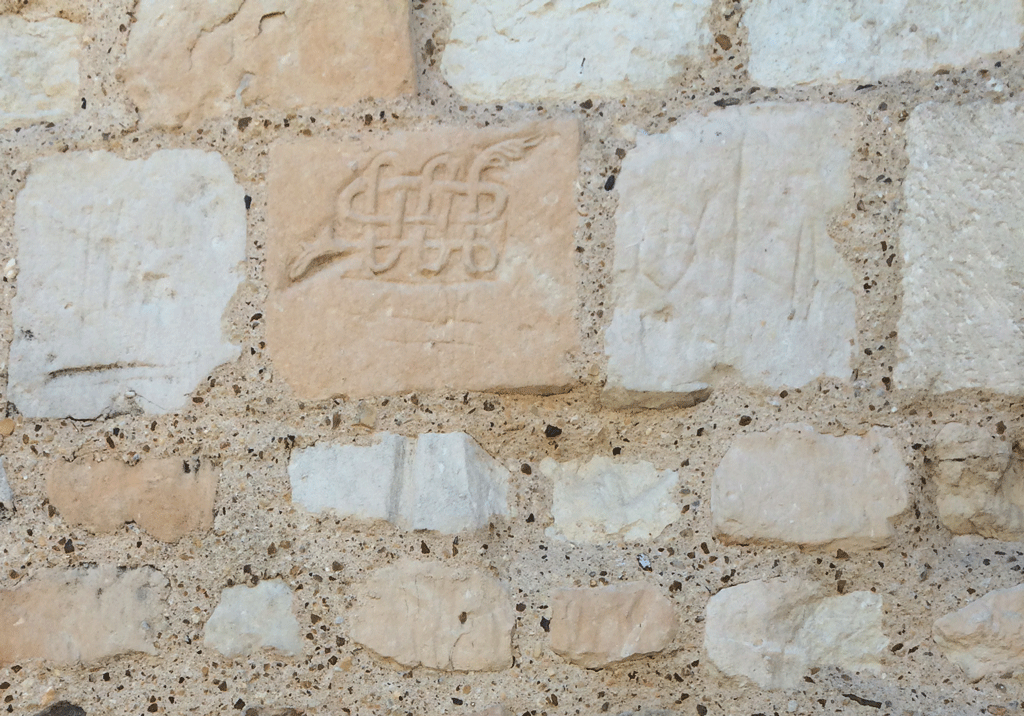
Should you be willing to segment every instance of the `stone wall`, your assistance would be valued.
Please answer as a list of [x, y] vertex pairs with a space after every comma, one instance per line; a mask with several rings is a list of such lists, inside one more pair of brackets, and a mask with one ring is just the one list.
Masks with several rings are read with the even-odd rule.
[[1024, 433], [1024, 122], [1021, 0], [604, 0], [422, 0], [3, 0], [0, 4], [0, 348], [5, 415], [0, 423], [0, 712], [24, 714], [517, 714], [1013, 714], [1024, 708], [1024, 463], [1018, 441]]

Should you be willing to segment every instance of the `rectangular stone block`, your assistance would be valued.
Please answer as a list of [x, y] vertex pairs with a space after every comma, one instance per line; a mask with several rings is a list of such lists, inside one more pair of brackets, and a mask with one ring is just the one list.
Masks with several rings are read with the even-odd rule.
[[1024, 332], [1024, 229], [1019, 219], [1024, 211], [1024, 196], [1019, 189], [1024, 176], [1024, 108], [1018, 103], [995, 104], [990, 102], [966, 104], [928, 104], [916, 108], [907, 124], [909, 167], [904, 189], [906, 204], [899, 240], [904, 256], [902, 313], [898, 325], [900, 359], [894, 374], [900, 387], [943, 393], [963, 388], [982, 388], [1012, 395], [1024, 395]]
[[609, 375], [603, 402], [612, 407], [661, 407], [658, 394], [675, 393], [701, 400], [717, 376], [734, 370], [747, 383], [771, 386], [801, 386], [820, 376], [848, 377], [857, 333], [853, 276], [826, 230], [828, 220], [852, 195], [848, 166], [853, 118], [847, 107], [807, 104], [733, 107], [706, 117], [691, 115], [666, 134], [638, 137], [637, 147], [625, 157], [617, 185], [621, 197], [616, 218], [614, 270], [614, 315], [605, 336]]
[[1016, 49], [1020, 45], [1024, 21], [1024, 8], [1018, 0], [906, 0], [896, 3], [885, 0], [854, 0], [848, 3], [831, 0], [753, 0], [745, 10], [743, 22], [747, 29], [750, 52], [749, 72], [754, 83], [777, 86], [848, 80], [873, 80], [907, 71], [928, 71], [940, 65], [964, 65], [986, 54]]
[[57, 18], [31, 22], [14, 15], [0, 16], [0, 128], [7, 128], [45, 121], [55, 121], [73, 112], [78, 106], [80, 93], [79, 58], [82, 31], [79, 25]]
[[487, 130], [447, 128], [329, 140], [283, 141], [272, 147], [269, 178], [267, 342], [275, 366], [299, 396], [307, 399], [397, 393], [420, 389], [506, 390], [544, 393], [561, 390], [574, 380], [567, 355], [578, 348], [573, 236], [577, 221], [574, 192], [579, 140], [575, 122], [551, 122]]

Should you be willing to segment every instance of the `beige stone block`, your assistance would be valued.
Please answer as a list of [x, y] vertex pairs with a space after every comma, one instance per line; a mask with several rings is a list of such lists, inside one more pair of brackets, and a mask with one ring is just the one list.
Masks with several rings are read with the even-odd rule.
[[677, 621], [672, 602], [656, 588], [642, 583], [633, 583], [606, 587], [558, 590], [553, 594], [551, 605], [552, 610], [550, 638], [552, 650], [569, 661], [587, 668], [599, 668], [637, 656], [653, 654], [662, 651], [672, 642], [677, 630]]
[[72, 113], [78, 106], [80, 80], [79, 61], [82, 31], [80, 26], [62, 19], [50, 18], [36, 22], [29, 22], [19, 16], [5, 15], [0, 17], [0, 128], [16, 127], [24, 124], [58, 120]]
[[350, 635], [354, 640], [381, 655], [407, 667], [423, 666], [436, 669], [464, 671], [505, 669], [512, 665], [511, 640], [514, 614], [507, 590], [499, 581], [480, 570], [463, 566], [451, 567], [435, 562], [424, 562], [408, 559], [375, 571], [366, 582], [360, 602], [352, 614]]
[[991, 592], [955, 612], [946, 615], [935, 621], [933, 628], [933, 638], [947, 659], [961, 668], [973, 682], [986, 676], [1024, 671], [1024, 584], [1016, 587]]
[[209, 530], [212, 525], [217, 473], [207, 461], [197, 467], [176, 457], [153, 460], [144, 460], [132, 466], [115, 459], [99, 462], [80, 460], [72, 462], [57, 461], [48, 474], [46, 482], [47, 497], [70, 525], [83, 525], [91, 531], [99, 533], [116, 531], [124, 522], [133, 522], [158, 539], [169, 542], [177, 541], [188, 532]]
[[160, 572], [151, 568], [121, 570], [110, 565], [100, 567], [64, 570], [48, 569], [14, 589], [0, 591], [0, 664], [9, 664], [29, 659], [43, 659], [58, 663], [86, 662], [134, 651], [156, 654], [152, 643], [164, 624], [163, 611], [168, 581]]
[[550, 122], [487, 130], [452, 128], [363, 136], [344, 140], [281, 141], [271, 149], [269, 184], [267, 343], [276, 368], [302, 398], [317, 399], [447, 388], [544, 393], [562, 390], [573, 381], [567, 356], [578, 347], [573, 237], [577, 221], [574, 191], [579, 140], [576, 122]]
[[250, 104], [262, 103], [278, 109], [325, 108], [348, 105], [368, 97], [390, 99], [415, 90], [415, 75], [410, 43], [408, 3], [399, 0], [140, 0], [135, 9], [136, 21], [129, 37], [124, 78], [130, 95], [139, 107], [143, 126], [193, 126], [207, 119], [241, 111]]

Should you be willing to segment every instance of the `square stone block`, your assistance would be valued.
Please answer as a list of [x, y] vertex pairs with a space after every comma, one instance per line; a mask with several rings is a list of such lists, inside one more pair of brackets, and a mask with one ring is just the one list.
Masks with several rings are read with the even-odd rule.
[[270, 289], [267, 305], [267, 345], [277, 369], [304, 399], [398, 393], [419, 389], [446, 389], [545, 393], [561, 391], [573, 381], [568, 355], [578, 348], [573, 240], [578, 218], [574, 197], [579, 141], [576, 122], [551, 122], [496, 129], [449, 128], [362, 136], [336, 141], [318, 139], [279, 142], [271, 149], [266, 276]]
[[72, 113], [79, 105], [79, 59], [82, 31], [80, 26], [62, 19], [53, 18], [31, 23], [18, 16], [5, 15], [0, 18], [0, 128], [11, 128], [27, 123], [57, 120]]

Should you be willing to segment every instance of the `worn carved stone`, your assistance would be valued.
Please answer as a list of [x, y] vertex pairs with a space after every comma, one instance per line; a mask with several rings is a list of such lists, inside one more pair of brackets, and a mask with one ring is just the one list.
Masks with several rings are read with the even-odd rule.
[[303, 644], [299, 624], [292, 611], [292, 591], [283, 580], [263, 580], [253, 587], [242, 585], [227, 588], [222, 591], [220, 601], [205, 625], [204, 632], [204, 644], [229, 657], [241, 656], [263, 649], [274, 649], [286, 655], [302, 654]]
[[961, 668], [973, 682], [987, 676], [1024, 671], [1024, 584], [1015, 587], [991, 592], [960, 609], [936, 620], [933, 626], [933, 638], [946, 658]]
[[73, 112], [78, 106], [80, 94], [80, 78], [79, 59], [82, 41], [82, 26], [63, 19], [53, 18], [32, 22], [14, 15], [2, 15], [0, 19], [0, 128], [11, 128], [44, 121], [57, 121]]
[[750, 582], [721, 590], [707, 601], [705, 626], [705, 649], [713, 664], [727, 676], [744, 677], [765, 688], [794, 690], [804, 684], [803, 677], [814, 667], [837, 666], [844, 669], [878, 671], [881, 657], [888, 643], [882, 631], [882, 599], [880, 595], [864, 591], [827, 598], [816, 583], [799, 578]]
[[139, 107], [143, 126], [194, 126], [205, 120], [243, 111], [251, 104], [264, 104], [277, 109], [326, 108], [352, 104], [367, 97], [390, 99], [416, 89], [410, 42], [408, 4], [399, 0], [219, 0], [140, 0], [135, 9], [135, 22], [130, 32], [124, 77], [129, 94]]
[[162, 541], [175, 542], [190, 531], [207, 531], [212, 525], [218, 472], [206, 460], [199, 463], [178, 458], [141, 460], [133, 467], [116, 458], [94, 463], [83, 458], [73, 462], [54, 461], [46, 480], [47, 497], [70, 525], [82, 525], [94, 532], [113, 532], [126, 522], [135, 522], [138, 526]]
[[577, 221], [574, 192], [579, 140], [575, 122], [551, 122], [488, 130], [448, 128], [363, 136], [357, 139], [278, 142], [271, 150], [269, 188], [267, 344], [275, 365], [298, 395], [308, 399], [404, 392], [417, 389], [507, 390], [540, 393], [563, 390], [574, 381], [567, 355], [579, 347], [574, 314], [576, 283], [573, 262], [573, 234]]
[[89, 662], [120, 654], [137, 651], [156, 654], [153, 642], [164, 623], [163, 612], [169, 581], [158, 571], [149, 567], [124, 570], [108, 565], [94, 568], [47, 569], [14, 588], [0, 591], [0, 664], [10, 664], [29, 659], [43, 659], [55, 663]]
[[664, 134], [637, 137], [637, 146], [625, 157], [616, 187], [621, 196], [616, 218], [614, 270], [614, 314], [605, 336], [609, 378], [602, 400], [609, 407], [670, 407], [705, 400], [717, 378], [735, 372], [744, 382], [772, 387], [801, 386], [822, 375], [848, 379], [857, 334], [853, 276], [826, 229], [830, 217], [852, 197], [849, 170], [852, 115], [845, 107], [811, 104], [727, 108], [707, 117], [689, 116]]
[[375, 571], [363, 586], [360, 602], [352, 613], [350, 632], [352, 639], [382, 656], [407, 667], [423, 666], [436, 669], [462, 671], [492, 671], [508, 668], [512, 663], [511, 641], [514, 613], [506, 587], [480, 569], [407, 559]]
[[675, 637], [677, 622], [672, 602], [655, 587], [640, 582], [605, 587], [555, 590], [551, 600], [552, 615], [550, 629], [551, 647], [553, 651], [571, 662], [587, 668], [600, 668], [638, 656], [653, 654], [665, 650]]
[[181, 408], [198, 382], [217, 366], [238, 357], [240, 349], [225, 337], [221, 319], [244, 274], [246, 223], [243, 191], [220, 154], [195, 150], [162, 150], [145, 159], [126, 161], [106, 152], [60, 153], [35, 161], [15, 206], [14, 232], [18, 245], [18, 291], [12, 302], [14, 333], [10, 351], [9, 398], [25, 416], [94, 418], [106, 411], [136, 409], [149, 413], [164, 413]]

